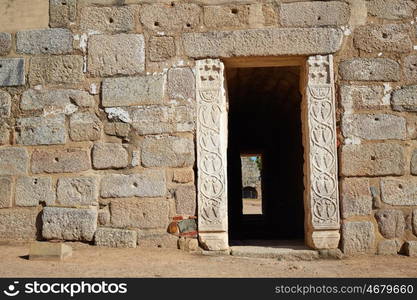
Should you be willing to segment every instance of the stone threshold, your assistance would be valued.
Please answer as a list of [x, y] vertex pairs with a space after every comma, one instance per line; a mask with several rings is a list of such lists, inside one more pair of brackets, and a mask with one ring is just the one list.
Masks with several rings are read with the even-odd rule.
[[231, 246], [231, 255], [239, 257], [260, 258], [271, 258], [280, 260], [291, 261], [309, 261], [316, 260], [320, 258], [320, 254], [318, 250], [305, 250], [286, 248], [279, 248], [260, 246]]

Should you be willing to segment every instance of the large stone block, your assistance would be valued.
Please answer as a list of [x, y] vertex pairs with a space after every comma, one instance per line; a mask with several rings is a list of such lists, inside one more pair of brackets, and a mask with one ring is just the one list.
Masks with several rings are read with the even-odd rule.
[[49, 15], [48, 13], [49, 9], [49, 5], [48, 1], [42, 0], [30, 0], [32, 1], [22, 0], [5, 1], [1, 0], [0, 3], [0, 12], [2, 12], [2, 16], [0, 19], [0, 27], [2, 31], [9, 32], [15, 32], [20, 30], [29, 29], [46, 28], [48, 27]]
[[25, 60], [22, 58], [4, 58], [0, 60], [0, 86], [19, 86], [25, 84]]
[[401, 24], [392, 24], [378, 25], [370, 24], [372, 25], [359, 26], [354, 33], [354, 44], [356, 48], [368, 52], [393, 52], [404, 53], [412, 51], [413, 44], [410, 38], [411, 28]]
[[121, 229], [110, 228], [106, 228], [100, 227], [102, 228], [98, 228], [95, 234], [95, 245], [100, 246], [120, 248], [136, 248], [137, 244], [137, 232], [133, 230]]
[[81, 29], [85, 31], [96, 32], [110, 33], [125, 32], [131, 31], [135, 29], [135, 16], [137, 11], [135, 7], [129, 6], [122, 6], [118, 7], [85, 7], [81, 9], [80, 18], [80, 23]]
[[250, 56], [291, 55], [313, 55], [321, 53], [333, 53], [337, 51], [341, 48], [343, 34], [340, 29], [330, 28], [266, 28], [264, 29], [254, 29], [230, 31], [224, 31], [197, 33], [183, 33], [182, 38], [184, 49], [186, 55], [194, 58], [217, 57]]
[[417, 83], [417, 55], [409, 55], [404, 58], [403, 67], [404, 78], [407, 83]]
[[49, 23], [50, 27], [67, 27], [71, 25], [75, 20], [77, 12], [77, 0], [49, 0], [49, 14], [50, 18]]
[[55, 239], [75, 241], [92, 241], [97, 227], [97, 208], [78, 208], [50, 207], [46, 206], [43, 210], [42, 221], [43, 221], [42, 234], [43, 238], [48, 240]]
[[103, 88], [102, 104], [104, 107], [127, 106], [153, 104], [158, 104], [163, 103], [165, 81], [165, 77], [161, 74], [156, 76], [143, 76], [131, 77], [111, 78], [103, 80]]
[[27, 170], [28, 160], [28, 154], [26, 150], [22, 148], [8, 147], [10, 148], [0, 148], [0, 175], [22, 175], [26, 174]]
[[33, 173], [74, 173], [84, 171], [89, 169], [91, 165], [88, 151], [74, 148], [75, 149], [51, 150], [36, 150], [32, 153], [31, 162], [31, 169]]
[[406, 166], [404, 148], [403, 146], [397, 144], [385, 143], [372, 143], [374, 144], [351, 145], [344, 145], [341, 152], [341, 174], [345, 176], [373, 176], [396, 175], [404, 175]]
[[12, 208], [8, 209], [0, 209], [0, 241], [9, 240], [33, 240], [37, 238], [37, 229], [40, 224], [39, 219], [39, 208]]
[[250, 5], [221, 5], [217, 6], [211, 5], [213, 6], [204, 6], [204, 23], [207, 28], [212, 29], [238, 28], [243, 28], [249, 26], [250, 16]]
[[176, 210], [177, 214], [182, 215], [189, 215], [194, 216], [196, 213], [196, 190], [194, 185], [181, 185], [183, 186], [178, 186], [175, 191], [175, 196]]
[[36, 206], [42, 203], [49, 205], [54, 204], [55, 200], [55, 192], [53, 187], [51, 177], [18, 177], [16, 180], [16, 187], [15, 202], [17, 206]]
[[164, 61], [176, 55], [176, 51], [175, 42], [173, 37], [161, 36], [155, 36], [150, 38], [149, 43], [149, 52], [150, 60], [155, 62]]
[[12, 207], [12, 197], [13, 181], [11, 177], [0, 177], [0, 208], [7, 208]]
[[347, 80], [370, 81], [396, 81], [400, 80], [400, 67], [398, 63], [393, 60], [385, 58], [354, 58], [348, 60], [342, 61], [339, 66], [339, 71], [342, 79]]
[[405, 221], [403, 212], [398, 210], [382, 209], [384, 210], [379, 210], [375, 213], [375, 217], [377, 221], [380, 233], [382, 234], [382, 236], [388, 239], [396, 238], [400, 238], [403, 236], [405, 228]]
[[412, 85], [414, 86], [407, 86], [393, 92], [391, 100], [391, 102], [393, 110], [400, 111], [408, 111], [417, 112], [417, 85]]
[[66, 137], [65, 116], [60, 114], [61, 115], [52, 115], [39, 117], [35, 117], [21, 118], [17, 119], [17, 123], [16, 127], [17, 135], [16, 140], [17, 144], [28, 145], [41, 145], [62, 144], [66, 144]]
[[138, 230], [138, 246], [145, 248], [165, 248], [178, 249], [178, 237], [174, 235], [170, 234], [166, 232], [166, 228], [162, 229]]
[[34, 57], [32, 57], [30, 61], [29, 82], [32, 85], [61, 84], [73, 84], [78, 83], [84, 79], [83, 68], [83, 57], [78, 55], [67, 55], [63, 56]]
[[106, 122], [104, 126], [104, 132], [109, 135], [121, 137], [126, 137], [129, 135], [130, 131], [130, 124], [128, 124], [121, 122]]
[[373, 253], [375, 249], [374, 248], [375, 238], [374, 227], [371, 222], [366, 221], [364, 222], [345, 222], [342, 226], [342, 251], [347, 255], [362, 254], [369, 253]]
[[417, 210], [413, 210], [412, 219], [412, 230], [415, 236], [416, 234], [417, 236]]
[[403, 117], [390, 114], [347, 114], [343, 116], [342, 123], [342, 129], [343, 135], [347, 138], [359, 138], [367, 140], [404, 139], [406, 139], [407, 134], [406, 131], [406, 119]]
[[411, 165], [411, 174], [416, 175], [417, 175], [417, 149], [414, 149], [412, 153], [410, 165]]
[[5, 145], [10, 143], [10, 133], [9, 126], [7, 124], [4, 124], [0, 125], [0, 145]]
[[339, 1], [305, 1], [307, 2], [283, 3], [280, 6], [280, 16], [281, 24], [285, 27], [311, 27], [332, 25], [335, 26], [345, 25], [349, 21], [350, 13], [349, 4]]
[[166, 183], [165, 172], [162, 170], [143, 170], [131, 175], [113, 174], [104, 176], [101, 181], [100, 195], [104, 198], [131, 197], [161, 197], [166, 195]]
[[111, 210], [112, 216], [111, 220], [113, 225], [119, 227], [134, 227], [142, 229], [148, 229], [161, 228], [165, 229], [168, 225], [169, 206], [168, 201], [161, 199], [116, 199], [111, 201]]
[[0, 118], [9, 117], [11, 112], [11, 95], [6, 92], [0, 90]]
[[395, 20], [406, 18], [413, 18], [413, 12], [417, 7], [413, 1], [409, 0], [368, 0], [366, 2], [369, 14], [381, 18]]
[[373, 200], [370, 188], [369, 179], [365, 178], [344, 178], [341, 184], [340, 200], [342, 217], [347, 218], [354, 216], [364, 216], [372, 214], [372, 200]]
[[405, 244], [405, 251], [406, 255], [410, 256], [411, 257], [417, 257], [417, 241], [407, 241]]
[[71, 31], [67, 29], [57, 28], [51, 29], [45, 29], [35, 30], [21, 31], [16, 34], [16, 52], [26, 54], [63, 54], [70, 53], [73, 48], [73, 37]]
[[385, 203], [392, 205], [405, 206], [417, 205], [417, 179], [412, 177], [403, 179], [399, 178], [385, 178], [381, 179], [381, 200]]
[[94, 168], [98, 169], [121, 168], [127, 167], [128, 163], [128, 151], [124, 148], [122, 144], [116, 143], [98, 143], [94, 145], [92, 152], [92, 160]]
[[12, 43], [11, 35], [10, 33], [0, 32], [0, 56], [9, 54], [11, 49]]
[[168, 91], [168, 95], [170, 99], [178, 99], [191, 100], [195, 99], [195, 76], [190, 68], [173, 68], [168, 71], [167, 77], [168, 85], [167, 89]]
[[89, 38], [88, 47], [88, 70], [93, 76], [100, 77], [115, 75], [131, 75], [144, 72], [145, 66], [145, 45], [143, 35], [139, 34], [119, 34], [115, 35], [94, 35]]
[[163, 4], [155, 4], [143, 5], [140, 10], [140, 21], [149, 30], [160, 32], [175, 32], [188, 31], [197, 29], [200, 23], [202, 10], [198, 5], [190, 3], [184, 3], [176, 2], [174, 6]]
[[57, 185], [57, 199], [60, 204], [68, 206], [91, 205], [97, 205], [98, 194], [97, 185], [97, 179], [94, 177], [65, 177], [59, 179]]
[[194, 173], [193, 169], [176, 169], [174, 170], [173, 171], [173, 179], [172, 177], [173, 182], [180, 183], [186, 183], [193, 182], [194, 180]]
[[399, 248], [398, 246], [399, 242], [396, 240], [383, 240], [378, 243], [377, 254], [380, 255], [396, 255], [398, 252]]
[[24, 111], [39, 110], [49, 110], [60, 113], [72, 113], [77, 110], [77, 107], [91, 107], [95, 105], [94, 98], [88, 92], [80, 90], [66, 89], [54, 89], [50, 90], [44, 89], [39, 90], [35, 89], [30, 89], [24, 92], [23, 92], [20, 104], [20, 108]]
[[141, 160], [144, 167], [180, 167], [193, 166], [195, 158], [194, 151], [194, 144], [193, 140], [186, 138], [170, 136], [159, 138], [147, 137], [144, 141], [142, 147]]
[[101, 131], [102, 125], [100, 120], [94, 113], [88, 112], [79, 112], [71, 115], [70, 119], [69, 128], [69, 132], [70, 136], [73, 141], [94, 141], [100, 139], [101, 135]]
[[377, 109], [386, 108], [390, 105], [389, 98], [385, 97], [384, 92], [384, 86], [368, 86], [346, 85], [341, 85], [340, 92], [341, 104], [346, 111], [352, 110], [373, 109]]

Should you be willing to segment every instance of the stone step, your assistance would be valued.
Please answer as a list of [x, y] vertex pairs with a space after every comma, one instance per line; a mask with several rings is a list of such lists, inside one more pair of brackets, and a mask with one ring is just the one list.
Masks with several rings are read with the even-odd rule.
[[315, 250], [311, 250], [284, 248], [268, 247], [262, 246], [231, 246], [231, 255], [240, 257], [261, 258], [271, 258], [280, 260], [295, 261], [309, 261], [319, 259], [320, 257], [319, 251]]

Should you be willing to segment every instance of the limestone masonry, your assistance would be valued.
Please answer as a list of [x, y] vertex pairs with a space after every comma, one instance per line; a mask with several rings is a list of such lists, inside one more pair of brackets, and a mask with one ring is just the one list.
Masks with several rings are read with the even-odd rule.
[[[57, 240], [90, 242], [100, 246], [119, 247], [155, 246], [223, 251], [228, 249], [227, 125], [228, 97], [225, 71], [232, 65], [299, 66], [303, 99], [302, 115], [305, 167], [305, 242], [310, 248], [321, 249], [339, 248], [346, 254], [417, 254], [417, 0], [357, 0], [323, 1], [275, 0], [49, 0], [49, 12], [44, 0], [32, 16], [18, 17], [26, 20], [8, 27], [0, 19], [0, 240]], [[10, 15], [26, 8], [18, 0], [8, 7], [0, 0], [0, 8]], [[260, 189], [255, 182], [246, 185]], [[49, 28], [43, 22], [49, 16]]]

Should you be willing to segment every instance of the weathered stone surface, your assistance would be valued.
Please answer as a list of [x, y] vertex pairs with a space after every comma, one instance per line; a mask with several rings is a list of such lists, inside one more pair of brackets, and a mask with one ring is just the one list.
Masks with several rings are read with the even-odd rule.
[[25, 60], [22, 58], [5, 58], [0, 60], [0, 86], [19, 86], [25, 84]]
[[193, 166], [195, 158], [194, 153], [194, 144], [191, 139], [171, 136], [159, 138], [148, 137], [143, 141], [141, 159], [143, 166], [148, 167], [180, 167]]
[[2, 31], [9, 32], [14, 32], [25, 29], [31, 29], [44, 28], [48, 27], [49, 16], [48, 12], [49, 8], [48, 1], [42, 0], [33, 0], [29, 1], [25, 0], [14, 0], [12, 1], [0, 1], [0, 11], [3, 12], [0, 21], [0, 27]]
[[55, 239], [78, 241], [92, 241], [97, 227], [97, 208], [75, 208], [53, 207], [47, 207], [49, 206], [43, 208], [42, 222], [43, 220], [42, 235], [46, 240]]
[[106, 124], [105, 122], [104, 129], [105, 133], [109, 135], [122, 137], [126, 137], [129, 135], [130, 129], [130, 124], [128, 124], [120, 122], [107, 122]]
[[341, 199], [340, 199], [342, 218], [348, 218], [352, 216], [357, 216], [370, 215], [372, 211], [372, 195], [370, 190], [369, 179], [365, 178], [344, 178], [341, 184], [341, 193], [340, 191]]
[[8, 117], [10, 116], [11, 108], [11, 96], [7, 92], [1, 91], [0, 92], [0, 118]]
[[11, 208], [9, 209], [0, 209], [0, 240], [32, 240], [36, 239], [37, 235], [37, 230], [39, 210], [38, 208]]
[[190, 68], [173, 68], [168, 71], [167, 80], [168, 78], [168, 95], [170, 99], [178, 99], [191, 100], [195, 99], [195, 76]]
[[204, 23], [207, 28], [212, 29], [239, 28], [243, 28], [249, 26], [250, 14], [250, 5], [221, 5], [217, 6], [204, 6]]
[[49, 12], [50, 18], [49, 23], [50, 27], [67, 27], [75, 21], [77, 11], [76, 10], [77, 0], [49, 0]]
[[165, 77], [161, 74], [156, 76], [147, 76], [112, 78], [104, 79], [102, 88], [103, 92], [102, 105], [105, 107], [141, 105], [150, 104], [158, 104], [163, 102], [165, 81]]
[[408, 178], [404, 179], [396, 178], [382, 178], [381, 181], [381, 200], [387, 204], [396, 205], [417, 205], [417, 178]]
[[180, 233], [192, 233], [197, 231], [197, 224], [196, 219], [186, 219], [178, 221], [178, 228]]
[[201, 233], [200, 231], [199, 236], [199, 241], [200, 243], [202, 248], [206, 250], [217, 251], [228, 250], [229, 248], [228, 237], [228, 233], [227, 232], [205, 233]]
[[177, 2], [174, 6], [161, 4], [143, 5], [140, 10], [140, 21], [147, 29], [162, 32], [169, 32], [188, 31], [196, 29], [200, 23], [201, 15], [201, 9], [198, 5], [189, 3], [183, 3]]
[[382, 209], [384, 210], [379, 210], [375, 213], [375, 217], [377, 221], [380, 233], [382, 234], [382, 236], [388, 239], [397, 238], [401, 238], [404, 233], [405, 226], [405, 222], [404, 215], [402, 211], [396, 210]]
[[129, 6], [121, 6], [119, 7], [85, 7], [81, 9], [80, 18], [80, 24], [81, 28], [85, 31], [98, 32], [106, 32], [110, 33], [125, 32], [131, 31], [135, 29], [135, 15], [136, 11], [135, 7]]
[[114, 143], [98, 143], [94, 145], [92, 152], [92, 159], [94, 168], [98, 169], [119, 168], [125, 168], [128, 164], [128, 151], [124, 148], [122, 144]]
[[340, 89], [341, 104], [346, 111], [352, 110], [371, 109], [380, 109], [389, 106], [389, 99], [384, 98], [384, 86], [365, 86], [347, 85], [343, 85]]
[[339, 67], [339, 71], [342, 79], [347, 80], [370, 81], [396, 81], [400, 80], [400, 71], [399, 64], [393, 60], [385, 58], [355, 58], [347, 60], [340, 63]]
[[405, 244], [405, 249], [406, 255], [410, 256], [411, 257], [417, 257], [417, 241], [407, 241]]
[[121, 248], [136, 248], [137, 244], [137, 232], [133, 230], [122, 229], [108, 228], [98, 228], [95, 234], [95, 245], [101, 246]]
[[0, 149], [0, 175], [23, 175], [27, 172], [28, 158], [28, 154], [26, 150], [22, 148], [8, 147], [10, 148], [4, 148]]
[[372, 176], [395, 175], [404, 175], [406, 167], [404, 149], [402, 145], [383, 143], [372, 143], [374, 144], [351, 145], [344, 145], [341, 152], [341, 174], [347, 176]]
[[89, 112], [79, 112], [72, 115], [71, 114], [69, 126], [70, 130], [69, 132], [70, 136], [73, 141], [94, 141], [100, 139], [101, 135], [101, 129], [102, 127], [100, 119], [93, 113]]
[[50, 177], [18, 177], [16, 180], [16, 187], [15, 202], [17, 206], [36, 206], [43, 203], [50, 205], [54, 204], [55, 200], [55, 191], [53, 190], [52, 181]]
[[26, 54], [65, 54], [71, 52], [72, 50], [73, 37], [71, 31], [67, 29], [57, 28], [51, 29], [31, 30], [25, 31], [21, 31], [16, 34], [16, 52]]
[[48, 110], [61, 113], [69, 114], [77, 110], [77, 107], [91, 107], [95, 105], [94, 98], [88, 92], [80, 90], [66, 89], [43, 89], [39, 90], [35, 89], [29, 89], [23, 93], [20, 105], [20, 107], [23, 111], [38, 110]]
[[159, 36], [155, 36], [150, 38], [149, 43], [149, 52], [150, 60], [155, 62], [164, 61], [175, 56], [176, 54], [176, 49], [174, 39], [173, 37]]
[[109, 206], [106, 206], [98, 210], [98, 224], [102, 226], [106, 226], [110, 225], [111, 216], [109, 208]]
[[412, 85], [414, 86], [407, 86], [393, 92], [391, 100], [391, 102], [393, 110], [402, 111], [409, 111], [416, 112], [417, 110], [417, 85]]
[[166, 183], [165, 172], [161, 170], [143, 170], [131, 175], [113, 174], [104, 176], [101, 181], [101, 195], [103, 198], [130, 197], [156, 197], [165, 196], [166, 190]]
[[350, 14], [349, 5], [343, 2], [337, 1], [305, 1], [307, 2], [284, 3], [280, 4], [280, 16], [281, 24], [285, 27], [312, 27], [330, 25], [338, 26], [347, 24]]
[[173, 178], [172, 180], [177, 183], [186, 183], [193, 182], [194, 180], [194, 171], [191, 169], [175, 169], [173, 172]]
[[60, 204], [69, 206], [90, 205], [96, 205], [98, 196], [97, 185], [97, 181], [95, 177], [66, 177], [58, 179], [57, 188], [57, 199]]
[[364, 222], [345, 222], [342, 226], [342, 251], [347, 255], [351, 255], [365, 253], [373, 253], [374, 249], [375, 236], [374, 231], [374, 225], [370, 222], [366, 221]]
[[0, 32], [0, 56], [9, 54], [11, 49], [12, 43], [11, 35], [10, 33]]
[[186, 55], [194, 58], [213, 57], [254, 56], [283, 55], [311, 55], [321, 53], [333, 53], [339, 50], [341, 46], [343, 35], [340, 30], [332, 28], [313, 28], [309, 29], [297, 28], [268, 28], [266, 29], [254, 29], [230, 31], [223, 31], [199, 33], [184, 33], [182, 39]]
[[18, 118], [16, 128], [17, 134], [16, 141], [18, 144], [29, 145], [42, 145], [61, 144], [65, 144], [66, 138], [65, 116], [60, 114], [61, 115], [53, 115], [38, 117]]
[[133, 150], [132, 152], [132, 156], [131, 165], [132, 167], [136, 167], [140, 165], [140, 150]]
[[62, 261], [66, 258], [72, 256], [72, 248], [64, 243], [48, 242], [41, 242], [35, 241], [30, 244], [29, 255], [29, 260], [40, 261]]
[[417, 83], [417, 55], [410, 55], [404, 58], [403, 66], [403, 70], [406, 83]]
[[415, 235], [417, 235], [417, 210], [414, 210], [412, 216], [412, 230]]
[[9, 128], [7, 124], [4, 124], [0, 125], [0, 145], [5, 145], [10, 143], [10, 132]]
[[13, 182], [11, 177], [0, 177], [0, 208], [5, 208], [12, 207], [12, 194]]
[[175, 191], [175, 195], [176, 211], [178, 215], [189, 215], [194, 216], [196, 213], [196, 194], [195, 187], [194, 185], [190, 186], [183, 185], [178, 187], [177, 187]]
[[378, 255], [395, 255], [397, 254], [399, 249], [398, 244], [399, 244], [397, 240], [383, 240], [378, 243], [377, 252]]
[[411, 174], [416, 175], [417, 175], [417, 149], [416, 149], [412, 152], [411, 161]]
[[197, 251], [199, 248], [198, 239], [194, 238], [182, 237], [180, 237], [178, 241], [178, 245], [181, 250], [190, 252]]
[[99, 77], [122, 74], [123, 75], [131, 75], [143, 72], [145, 67], [145, 45], [143, 35], [139, 34], [119, 34], [115, 35], [94, 35], [89, 38], [88, 47], [88, 71], [94, 76], [101, 76]]
[[342, 129], [343, 135], [347, 138], [359, 138], [367, 140], [404, 139], [406, 139], [406, 119], [403, 117], [390, 114], [344, 114], [342, 121]]
[[[169, 205], [167, 201], [162, 199], [117, 199], [111, 201], [112, 223], [114, 226], [121, 227], [134, 227], [142, 229], [162, 228], [166, 228], [168, 224]], [[140, 244], [140, 237], [139, 242]]]
[[145, 248], [167, 248], [178, 249], [178, 237], [167, 233], [165, 229], [157, 230], [152, 229], [150, 230], [138, 230], [138, 246]]
[[378, 25], [370, 24], [372, 25], [359, 26], [354, 33], [354, 44], [356, 48], [368, 52], [394, 52], [403, 53], [411, 51], [413, 46], [409, 33], [411, 29], [405, 25], [401, 24], [392, 24]]
[[416, 9], [416, 5], [413, 1], [407, 0], [368, 0], [366, 2], [369, 14], [380, 18], [396, 20], [406, 18], [412, 18], [414, 9]]
[[90, 162], [89, 153], [85, 150], [79, 149], [75, 149], [52, 150], [36, 150], [32, 153], [31, 162], [31, 169], [33, 173], [74, 173], [84, 171], [89, 169], [91, 165]]
[[83, 68], [83, 57], [78, 55], [66, 55], [64, 56], [34, 57], [31, 58], [30, 62], [29, 83], [32, 85], [59, 84], [71, 84], [78, 83], [84, 79]]

